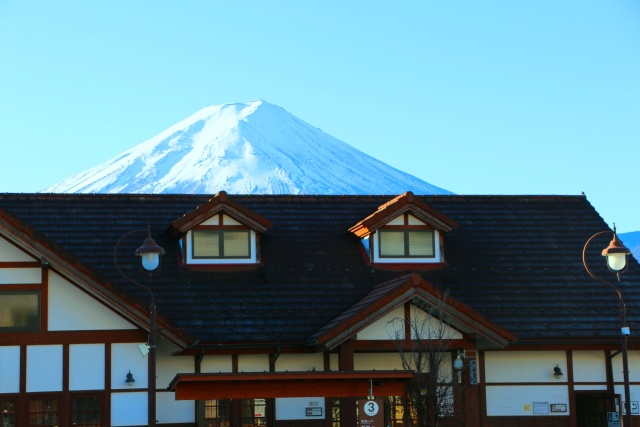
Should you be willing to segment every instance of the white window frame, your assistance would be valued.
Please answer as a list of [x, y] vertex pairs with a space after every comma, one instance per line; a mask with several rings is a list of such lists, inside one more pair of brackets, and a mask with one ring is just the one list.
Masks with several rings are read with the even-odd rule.
[[[193, 231], [189, 230], [185, 237], [186, 241], [184, 246], [185, 252], [185, 263], [192, 265], [210, 265], [233, 264], [257, 264], [257, 235], [255, 231], [248, 228], [245, 230], [249, 232], [249, 248], [250, 252], [249, 257], [241, 257], [237, 258], [231, 257], [217, 258], [205, 258], [201, 257], [195, 258], [193, 252]], [[229, 231], [239, 230], [233, 227], [244, 225], [239, 222], [226, 215], [222, 215], [222, 224], [219, 223], [218, 215], [206, 221], [199, 225], [220, 227], [223, 231], [225, 226], [230, 226]]]
[[[405, 263], [441, 263], [440, 234], [438, 230], [433, 229], [433, 233], [434, 253], [433, 257], [411, 257], [407, 256], [397, 257], [380, 257], [380, 251], [379, 230], [377, 230], [371, 235], [369, 240], [372, 245], [370, 249], [373, 263]], [[400, 216], [385, 225], [404, 226], [404, 220], [403, 216]], [[409, 215], [408, 218], [410, 226], [415, 225], [427, 225], [411, 215]]]

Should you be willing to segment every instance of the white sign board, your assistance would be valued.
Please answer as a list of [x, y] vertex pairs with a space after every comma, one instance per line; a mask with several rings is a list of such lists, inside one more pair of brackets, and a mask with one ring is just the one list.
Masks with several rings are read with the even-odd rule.
[[617, 412], [607, 412], [607, 417], [608, 427], [620, 427], [620, 414]]

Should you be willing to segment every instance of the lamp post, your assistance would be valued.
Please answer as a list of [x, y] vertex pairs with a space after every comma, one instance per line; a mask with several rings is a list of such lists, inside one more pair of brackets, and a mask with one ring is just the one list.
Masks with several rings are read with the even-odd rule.
[[586, 252], [588, 247], [592, 240], [600, 236], [607, 235], [612, 233], [613, 237], [608, 247], [602, 250], [602, 256], [606, 256], [607, 265], [610, 271], [616, 274], [618, 281], [620, 281], [620, 275], [627, 269], [627, 257], [630, 253], [629, 249], [624, 246], [617, 237], [615, 225], [612, 231], [608, 230], [599, 232], [590, 237], [585, 244], [582, 256], [583, 264], [590, 277], [607, 286], [616, 292], [619, 298], [620, 324], [622, 361], [623, 365], [624, 391], [625, 395], [624, 408], [624, 427], [632, 427], [632, 421], [630, 399], [630, 391], [628, 361], [627, 338], [630, 333], [630, 329], [626, 324], [626, 308], [621, 290], [616, 286], [594, 275], [588, 266], [586, 259]]
[[141, 229], [130, 231], [120, 238], [115, 247], [113, 258], [115, 266], [120, 275], [129, 281], [145, 290], [149, 295], [150, 300], [149, 311], [150, 322], [149, 327], [148, 346], [149, 344], [148, 365], [148, 426], [156, 426], [156, 344], [157, 332], [156, 313], [157, 313], [154, 294], [148, 287], [136, 281], [123, 273], [118, 263], [117, 258], [118, 250], [123, 240], [134, 233], [147, 232], [147, 236], [142, 245], [135, 251], [135, 255], [140, 256], [143, 268], [148, 271], [154, 271], [159, 267], [160, 259], [160, 255], [164, 254], [164, 249], [156, 244], [156, 242], [151, 238], [150, 226], [145, 229]]

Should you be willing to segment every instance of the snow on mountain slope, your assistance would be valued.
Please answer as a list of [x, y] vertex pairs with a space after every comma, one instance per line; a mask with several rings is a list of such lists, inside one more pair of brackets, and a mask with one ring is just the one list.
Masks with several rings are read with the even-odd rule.
[[417, 194], [451, 194], [446, 190], [439, 188], [378, 161], [299, 119], [277, 106], [259, 100], [246, 104], [227, 104], [205, 108], [143, 143], [100, 165], [75, 175], [47, 188], [42, 192], [65, 193], [156, 193], [211, 194], [223, 190], [231, 194], [399, 194], [406, 191], [412, 191]]

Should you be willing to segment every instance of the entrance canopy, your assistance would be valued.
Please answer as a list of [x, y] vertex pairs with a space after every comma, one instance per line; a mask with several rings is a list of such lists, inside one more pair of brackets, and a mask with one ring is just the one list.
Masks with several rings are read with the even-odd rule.
[[176, 392], [175, 400], [198, 400], [221, 399], [296, 397], [315, 396], [348, 397], [379, 396], [400, 396], [405, 394], [407, 384], [415, 375], [410, 371], [379, 371], [326, 371], [290, 372], [191, 374], [177, 374], [170, 384], [169, 389]]

